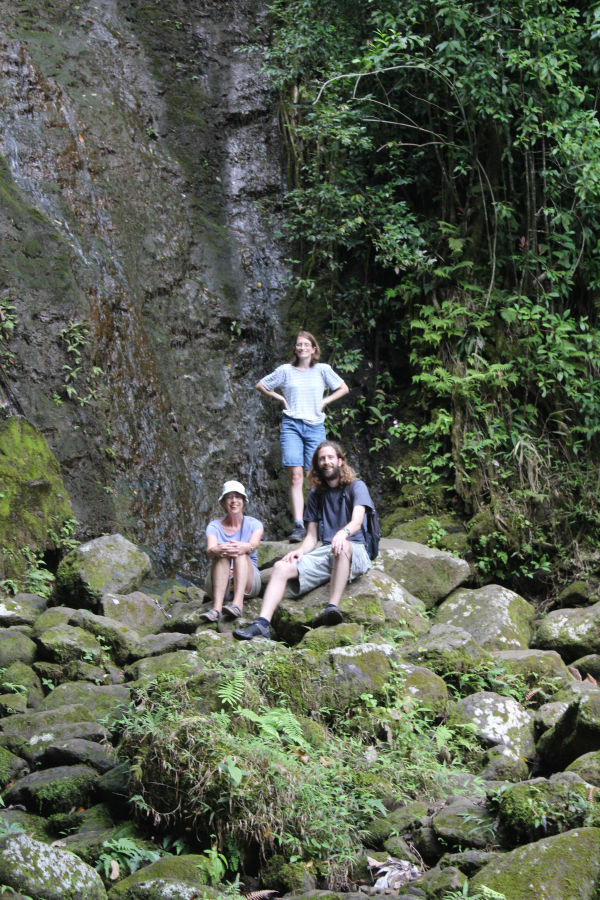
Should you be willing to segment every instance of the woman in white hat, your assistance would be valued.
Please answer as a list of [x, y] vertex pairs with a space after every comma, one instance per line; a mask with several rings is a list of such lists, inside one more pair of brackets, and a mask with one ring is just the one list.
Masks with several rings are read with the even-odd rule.
[[[207, 544], [207, 553], [212, 564], [204, 590], [213, 599], [213, 607], [200, 617], [208, 623], [217, 622], [223, 614], [234, 620], [242, 614], [244, 598], [255, 597], [260, 593], [261, 577], [257, 567], [257, 548], [264, 531], [261, 521], [244, 514], [248, 499], [244, 486], [239, 481], [231, 480], [224, 483], [219, 500], [226, 513], [222, 519], [213, 519], [206, 528]], [[227, 597], [228, 603], [223, 605]]]

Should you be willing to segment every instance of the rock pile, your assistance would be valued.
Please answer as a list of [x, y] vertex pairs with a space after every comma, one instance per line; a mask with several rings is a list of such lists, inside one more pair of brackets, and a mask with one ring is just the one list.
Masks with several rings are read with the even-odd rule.
[[[318, 626], [327, 591], [321, 588], [296, 601], [285, 597], [273, 620], [274, 642], [261, 642], [257, 652], [268, 655], [273, 647], [288, 655], [291, 670], [309, 657], [314, 670], [326, 671], [318, 703], [347, 704], [378, 696], [393, 672], [402, 674], [405, 695], [452, 727], [466, 727], [481, 749], [479, 770], [449, 781], [443, 798], [432, 805], [421, 800], [395, 805], [372, 821], [365, 843], [372, 865], [396, 875], [386, 890], [401, 898], [438, 897], [467, 885], [472, 893], [484, 886], [512, 900], [593, 900], [600, 888], [600, 814], [595, 791], [600, 782], [600, 691], [594, 677], [600, 672], [599, 603], [551, 612], [539, 623], [532, 605], [502, 586], [466, 587], [471, 573], [467, 562], [418, 544], [384, 538], [378, 559], [369, 573], [349, 586], [343, 602], [344, 624], [329, 629]], [[232, 623], [206, 628], [199, 617], [207, 607], [201, 589], [171, 585], [160, 593], [142, 587], [150, 574], [149, 557], [118, 534], [81, 545], [61, 562], [51, 602], [31, 593], [0, 598], [0, 787], [5, 806], [0, 813], [0, 886], [36, 900], [127, 900], [218, 896], [206, 883], [206, 857], [193, 853], [163, 857], [140, 830], [135, 841], [148, 852], [135, 875], [110, 866], [105, 844], [118, 838], [120, 824], [130, 819], [130, 767], [118, 758], [119, 722], [137, 686], [172, 672], [191, 679], [204, 671], [206, 660], [250, 652], [231, 639]], [[477, 684], [477, 672], [494, 669], [520, 676], [529, 686], [527, 697], [519, 699]], [[264, 571], [286, 546], [268, 543], [262, 548]], [[448, 690], [449, 682], [470, 684], [459, 699]], [[310, 878], [294, 892], [316, 894]], [[354, 889], [380, 893], [377, 882]], [[402, 866], [412, 875], [398, 878]], [[258, 601], [246, 611], [253, 618]]]

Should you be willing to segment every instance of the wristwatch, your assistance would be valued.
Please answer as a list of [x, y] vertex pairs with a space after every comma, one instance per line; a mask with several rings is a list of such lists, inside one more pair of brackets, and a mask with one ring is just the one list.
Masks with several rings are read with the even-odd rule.
[[343, 529], [347, 536], [349, 536], [351, 535], [351, 531], [350, 530], [347, 526]]

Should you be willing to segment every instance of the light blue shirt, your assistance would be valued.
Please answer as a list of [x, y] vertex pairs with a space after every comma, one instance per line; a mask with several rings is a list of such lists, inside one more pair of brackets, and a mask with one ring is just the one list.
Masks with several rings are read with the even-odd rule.
[[[258, 530], [264, 530], [262, 522], [250, 516], [244, 515], [241, 526], [234, 534], [227, 534], [224, 530], [221, 519], [216, 519], [211, 521], [206, 528], [206, 534], [216, 536], [218, 544], [224, 543], [228, 541], [235, 541], [250, 542], [251, 535]], [[255, 550], [249, 554], [255, 567], [257, 567], [257, 551]]]
[[289, 409], [284, 409], [282, 414], [292, 418], [301, 420], [309, 425], [319, 425], [325, 421], [325, 413], [320, 410], [326, 388], [334, 391], [344, 383], [342, 378], [327, 363], [317, 363], [307, 369], [300, 369], [288, 364], [281, 365], [273, 372], [261, 379], [261, 384], [268, 390], [280, 389], [287, 402]]

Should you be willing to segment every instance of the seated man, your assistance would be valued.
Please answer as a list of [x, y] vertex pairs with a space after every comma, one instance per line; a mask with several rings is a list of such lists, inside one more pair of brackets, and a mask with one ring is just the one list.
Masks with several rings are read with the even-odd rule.
[[[266, 589], [259, 617], [246, 628], [236, 629], [233, 633], [237, 639], [248, 640], [258, 637], [270, 637], [270, 621], [290, 581], [290, 591], [297, 597], [330, 580], [329, 601], [322, 615], [323, 624], [334, 625], [343, 621], [339, 606], [346, 584], [369, 570], [370, 562], [364, 541], [362, 527], [366, 507], [374, 508], [368, 489], [347, 464], [343, 450], [337, 442], [323, 441], [314, 451], [309, 478], [312, 487], [307, 500], [304, 517], [308, 532], [301, 543], [275, 564], [271, 578]], [[323, 542], [322, 546], [316, 547], [320, 538]]]

